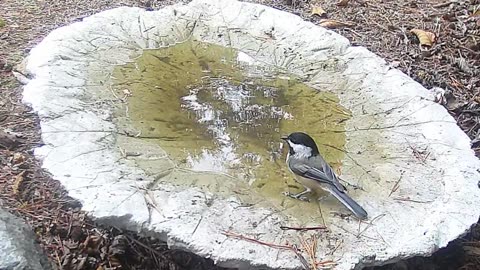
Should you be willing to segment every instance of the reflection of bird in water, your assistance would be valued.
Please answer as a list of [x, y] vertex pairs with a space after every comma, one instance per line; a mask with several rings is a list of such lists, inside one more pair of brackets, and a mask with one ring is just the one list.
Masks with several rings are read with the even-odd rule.
[[368, 214], [362, 207], [346, 194], [346, 189], [339, 181], [333, 170], [320, 154], [317, 146], [313, 139], [307, 134], [300, 132], [296, 132], [281, 138], [287, 142], [289, 147], [289, 151], [286, 162], [288, 167], [295, 175], [297, 181], [305, 187], [305, 191], [290, 196], [297, 199], [301, 198], [301, 196], [311, 191], [324, 190], [329, 192], [354, 214], [358, 219], [366, 219]]

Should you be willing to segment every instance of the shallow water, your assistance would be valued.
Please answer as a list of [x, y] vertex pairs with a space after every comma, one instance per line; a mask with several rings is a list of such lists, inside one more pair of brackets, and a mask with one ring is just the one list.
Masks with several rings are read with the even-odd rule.
[[[117, 68], [114, 73], [114, 90], [119, 96], [128, 92], [132, 95], [126, 99], [128, 110], [120, 110], [119, 113], [128, 114], [128, 118], [140, 137], [158, 144], [165, 150], [176, 165], [198, 171], [227, 174], [245, 183], [247, 187], [281, 208], [286, 205], [300, 205], [281, 194], [286, 191], [297, 192], [304, 190], [294, 182], [284, 162], [286, 150], [279, 137], [295, 131], [303, 131], [314, 137], [322, 154], [336, 170], [340, 170], [343, 152], [336, 149], [343, 149], [345, 143], [344, 124], [351, 114], [338, 103], [338, 99], [327, 91], [318, 91], [298, 81], [295, 77], [277, 70], [249, 64], [243, 60], [252, 61], [249, 57], [230, 48], [192, 41], [188, 41], [165, 49], [149, 50], [133, 62]], [[302, 202], [303, 206], [318, 211], [317, 205]], [[182, 177], [177, 177], [176, 183], [182, 184]]]

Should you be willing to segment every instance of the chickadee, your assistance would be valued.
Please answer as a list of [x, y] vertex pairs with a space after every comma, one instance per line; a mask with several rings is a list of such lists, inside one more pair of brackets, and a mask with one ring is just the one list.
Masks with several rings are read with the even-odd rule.
[[289, 149], [286, 160], [287, 165], [289, 169], [295, 176], [297, 181], [305, 187], [305, 191], [290, 196], [298, 199], [303, 195], [312, 191], [317, 191], [321, 189], [329, 192], [354, 214], [358, 219], [366, 219], [368, 214], [363, 208], [345, 193], [346, 189], [338, 180], [332, 169], [319, 153], [317, 146], [313, 139], [307, 134], [300, 132], [296, 132], [281, 138], [288, 143]]

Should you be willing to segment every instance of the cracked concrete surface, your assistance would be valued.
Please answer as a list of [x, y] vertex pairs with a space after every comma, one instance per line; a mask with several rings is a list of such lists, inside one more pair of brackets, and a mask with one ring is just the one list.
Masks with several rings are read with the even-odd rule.
[[[24, 99], [40, 116], [44, 145], [36, 150], [36, 155], [43, 160], [43, 165], [98, 221], [162, 238], [172, 247], [183, 248], [212, 259], [221, 266], [245, 268], [259, 267], [294, 269], [302, 266], [293, 253], [227, 237], [222, 232], [229, 231], [277, 244], [298, 243], [299, 233], [280, 230], [281, 225], [318, 225], [323, 223], [320, 214], [300, 223], [294, 216], [284, 214], [280, 206], [264, 203], [256, 205], [244, 204], [244, 197], [230, 194], [229, 190], [249, 190], [226, 176], [192, 172], [177, 167], [160, 146], [147, 144], [113, 122], [113, 109], [120, 101], [112, 93], [110, 78], [115, 66], [126, 63], [139, 56], [144, 50], [170, 46], [191, 38], [206, 42], [235, 48], [251, 58], [259, 66], [275, 66], [298, 76], [307, 84], [319, 89], [328, 88], [339, 97], [341, 104], [352, 112], [353, 117], [346, 123], [346, 149], [342, 167], [342, 179], [363, 188], [350, 193], [369, 212], [369, 222], [359, 224], [356, 220], [326, 213], [329, 232], [320, 235], [317, 257], [321, 260], [335, 260], [337, 269], [350, 269], [390, 262], [417, 255], [428, 255], [464, 233], [477, 221], [480, 213], [480, 192], [478, 186], [480, 164], [470, 147], [469, 140], [442, 106], [435, 103], [430, 92], [365, 48], [351, 46], [344, 37], [304, 21], [294, 15], [260, 5], [232, 1], [212, 0], [196, 0], [187, 5], [177, 5], [151, 12], [136, 8], [120, 8], [103, 12], [51, 32], [29, 55], [26, 70], [32, 78], [25, 87]], [[199, 186], [177, 185], [169, 182], [167, 177], [192, 177], [196, 182], [216, 178], [217, 192], [206, 191]], [[247, 194], [252, 201], [263, 201], [257, 194]]]

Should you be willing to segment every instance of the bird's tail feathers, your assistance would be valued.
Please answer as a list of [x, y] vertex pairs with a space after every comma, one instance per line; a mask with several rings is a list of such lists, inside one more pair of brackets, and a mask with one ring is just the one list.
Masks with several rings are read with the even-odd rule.
[[367, 218], [368, 216], [367, 212], [356, 202], [350, 197], [345, 193], [337, 190], [338, 189], [332, 188], [329, 192], [334, 196], [346, 207], [358, 218], [363, 220]]

